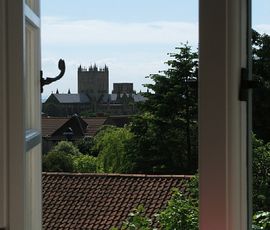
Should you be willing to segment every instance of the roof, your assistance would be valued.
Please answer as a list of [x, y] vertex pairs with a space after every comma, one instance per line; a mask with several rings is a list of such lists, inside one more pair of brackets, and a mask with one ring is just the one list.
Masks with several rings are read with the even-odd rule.
[[[47, 117], [42, 117], [42, 136], [45, 137], [49, 137], [59, 129], [64, 126], [65, 123], [69, 123], [68, 122], [71, 118], [48, 117]], [[84, 135], [87, 136], [94, 136], [98, 130], [104, 123], [107, 118], [105, 117], [94, 117], [85, 119], [87, 118], [81, 119], [88, 124], [87, 125]]]
[[59, 102], [60, 103], [89, 103], [90, 101], [86, 94], [80, 93], [82, 94], [53, 94], [53, 95]]
[[64, 133], [68, 134], [70, 131], [74, 136], [78, 137], [79, 136], [81, 137], [85, 135], [87, 127], [89, 126], [82, 118], [75, 114], [59, 128], [53, 133], [50, 135], [55, 136], [63, 136]]
[[128, 124], [129, 124], [131, 119], [130, 116], [126, 115], [121, 115], [119, 116], [112, 116], [108, 117], [104, 123], [104, 125], [111, 125], [119, 127], [123, 127]]
[[140, 204], [144, 205], [147, 216], [152, 217], [156, 213], [164, 208], [171, 196], [171, 189], [176, 187], [182, 190], [186, 189], [182, 183], [190, 177], [186, 176], [178, 176], [132, 175], [110, 174], [95, 174], [61, 173], [43, 173], [42, 179], [43, 191], [43, 230], [58, 229], [58, 230], [67, 229], [93, 229], [104, 230], [109, 229], [114, 226], [119, 228], [123, 222], [131, 211]]
[[[147, 100], [145, 97], [140, 94], [134, 94], [133, 92], [132, 97], [133, 98], [135, 102], [143, 102]], [[117, 95], [116, 93], [112, 93], [111, 95], [110, 93], [110, 101], [116, 101], [117, 99]], [[124, 94], [120, 94], [120, 97], [123, 97]], [[129, 98], [129, 94], [125, 94], [128, 96]]]
[[49, 117], [42, 117], [42, 137], [49, 136], [62, 126], [65, 123], [69, 120], [69, 118]]

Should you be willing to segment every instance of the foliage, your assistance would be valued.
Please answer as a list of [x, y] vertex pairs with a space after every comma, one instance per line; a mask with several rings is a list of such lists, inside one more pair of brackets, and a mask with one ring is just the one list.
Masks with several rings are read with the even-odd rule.
[[270, 212], [268, 212], [260, 211], [256, 213], [253, 217], [253, 225], [252, 229], [257, 230], [270, 230]]
[[185, 229], [193, 230], [197, 230], [199, 229], [198, 224], [199, 210], [198, 212], [198, 200], [188, 197], [184, 194], [180, 192], [178, 191], [180, 190], [173, 190], [173, 194], [165, 210], [160, 213], [158, 217], [161, 227], [161, 229], [172, 230], [187, 230]]
[[97, 163], [98, 169], [97, 167], [98, 172], [115, 173], [125, 173], [129, 171], [132, 166], [132, 159], [128, 157], [127, 150], [128, 146], [133, 137], [133, 135], [127, 127], [121, 128], [111, 126], [107, 126], [100, 130], [94, 139], [94, 150], [99, 152], [98, 157]]
[[140, 105], [141, 114], [133, 119], [131, 126], [131, 131], [135, 136], [132, 148], [130, 154], [133, 156], [135, 165], [134, 170], [141, 173], [178, 173], [193, 174], [197, 169], [197, 97], [198, 57], [197, 53], [191, 51], [191, 47], [184, 45], [175, 49], [180, 52], [170, 54], [171, 59], [167, 62], [169, 69], [158, 74], [154, 74], [149, 76], [155, 83], [144, 85], [150, 90], [143, 95], [148, 99]]
[[59, 152], [72, 155], [73, 156], [78, 155], [80, 154], [79, 150], [72, 142], [66, 141], [61, 141], [55, 146], [54, 147], [51, 152]]
[[81, 154], [78, 149], [72, 142], [62, 141], [61, 141], [46, 155], [43, 156], [43, 171], [52, 172], [96, 172], [96, 158], [92, 156], [86, 155]]
[[98, 153], [94, 151], [93, 150], [93, 138], [91, 137], [86, 137], [76, 142], [76, 145], [79, 150], [82, 154], [95, 156], [96, 157]]
[[[137, 206], [139, 207], [133, 209], [133, 210], [128, 216], [127, 220], [124, 222], [122, 228], [121, 226], [121, 230], [151, 230], [151, 228], [152, 220], [145, 216], [145, 210], [143, 206], [141, 205]], [[118, 230], [118, 228], [114, 228], [111, 228], [111, 230]]]
[[270, 100], [270, 36], [266, 34], [260, 34], [254, 30], [253, 33], [252, 39], [253, 47], [253, 52], [252, 59], [253, 67], [252, 65], [253, 78], [260, 83], [260, 87], [253, 90], [253, 129], [255, 134], [261, 139], [267, 142], [270, 141], [270, 116], [269, 118], [270, 106], [269, 102]]
[[80, 155], [73, 157], [73, 169], [75, 172], [86, 173], [92, 173], [96, 172], [97, 164], [97, 158], [89, 155], [85, 155], [81, 154]]
[[[177, 189], [173, 189], [172, 192], [173, 193], [171, 198], [168, 202], [167, 206], [164, 210], [159, 213], [155, 215], [160, 226], [160, 229], [169, 230], [199, 230], [198, 223], [199, 212], [198, 209], [198, 176], [195, 176], [188, 181], [184, 186], [187, 190], [183, 193]], [[152, 220], [145, 216], [145, 211], [143, 206], [139, 205], [136, 209], [133, 210], [126, 221], [125, 221], [121, 230], [156, 230], [152, 228]], [[118, 228], [113, 228], [110, 230], [118, 230]]]
[[258, 211], [262, 210], [266, 211], [270, 211], [270, 156], [270, 142], [264, 144], [262, 140], [257, 139], [254, 135], [253, 138], [253, 205], [254, 211]]
[[47, 155], [43, 156], [43, 161], [42, 159], [43, 167], [43, 171], [48, 172], [72, 172], [73, 170], [73, 165], [72, 156], [69, 154], [67, 154], [64, 152], [50, 151]]

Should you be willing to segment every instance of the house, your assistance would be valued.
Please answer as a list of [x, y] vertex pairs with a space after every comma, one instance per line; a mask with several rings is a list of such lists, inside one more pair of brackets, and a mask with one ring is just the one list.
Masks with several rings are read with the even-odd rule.
[[[126, 219], [129, 213], [140, 204], [144, 205], [146, 215], [154, 219], [154, 215], [165, 208], [171, 196], [173, 188], [178, 188], [180, 191], [185, 192], [185, 182], [189, 180], [190, 176], [184, 176], [172, 175], [168, 176], [164, 175], [144, 175], [110, 174], [98, 174], [60, 173], [42, 173], [43, 199], [43, 230], [66, 229], [85, 229], [108, 230], [112, 227], [120, 227]], [[157, 226], [156, 221], [153, 226]]]
[[64, 140], [73, 141], [77, 141], [89, 137], [94, 137], [100, 128], [105, 125], [110, 125], [118, 127], [123, 127], [130, 122], [130, 116], [118, 116], [100, 117], [82, 118], [76, 114], [71, 117], [67, 118], [68, 117], [42, 117], [42, 154], [46, 153], [51, 150], [52, 147], [60, 141]]

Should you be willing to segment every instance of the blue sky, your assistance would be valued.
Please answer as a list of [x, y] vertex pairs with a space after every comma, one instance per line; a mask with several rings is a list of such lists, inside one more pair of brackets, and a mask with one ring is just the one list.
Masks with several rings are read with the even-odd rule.
[[[59, 58], [65, 59], [67, 67], [66, 74], [61, 80], [45, 88], [42, 97], [45, 98], [58, 89], [60, 93], [65, 93], [70, 89], [72, 93], [77, 93], [77, 68], [80, 64], [86, 67], [95, 63], [99, 66], [109, 65], [111, 91], [113, 82], [133, 82], [135, 90], [145, 90], [141, 85], [150, 81], [144, 77], [156, 72], [166, 69], [165, 61], [169, 58], [167, 53], [173, 52], [175, 47], [188, 41], [190, 45], [196, 49], [198, 42], [198, 0], [99, 0], [42, 0], [41, 12], [42, 20], [42, 68], [45, 76], [51, 77], [58, 73], [57, 64]], [[270, 0], [254, 0], [253, 13], [253, 23], [255, 28], [261, 32], [270, 32]]]

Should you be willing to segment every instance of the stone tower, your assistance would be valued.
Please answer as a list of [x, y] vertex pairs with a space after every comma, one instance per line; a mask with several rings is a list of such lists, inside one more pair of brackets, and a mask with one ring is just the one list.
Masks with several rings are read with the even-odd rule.
[[87, 70], [87, 68], [82, 68], [81, 65], [78, 69], [78, 93], [83, 93], [87, 94], [90, 99], [94, 102], [97, 102], [102, 99], [102, 97], [106, 98], [108, 97], [109, 89], [109, 71], [107, 65], [103, 68], [98, 68], [95, 64], [94, 66], [90, 66]]

